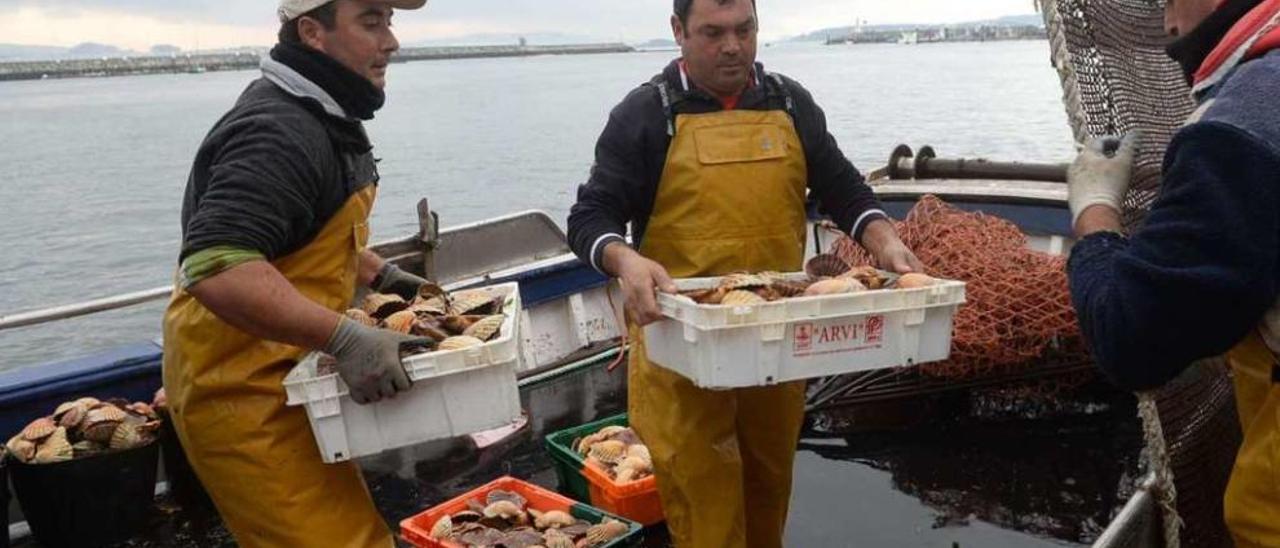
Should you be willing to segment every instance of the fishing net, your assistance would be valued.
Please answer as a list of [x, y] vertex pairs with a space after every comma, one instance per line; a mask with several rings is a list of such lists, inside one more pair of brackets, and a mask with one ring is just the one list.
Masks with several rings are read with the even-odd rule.
[[[956, 380], [1016, 374], [1038, 366], [1038, 360], [1051, 349], [1060, 354], [1075, 352], [1083, 357], [1080, 334], [1068, 292], [1064, 258], [1028, 249], [1027, 238], [1015, 224], [997, 217], [954, 208], [933, 195], [921, 198], [904, 220], [895, 224], [905, 244], [912, 249], [932, 276], [966, 281], [966, 303], [956, 314], [951, 359], [918, 366], [922, 374]], [[831, 251], [853, 265], [871, 264], [868, 254], [850, 239], [844, 238], [834, 243]], [[1070, 386], [1038, 382], [1033, 384], [1054, 393]]]

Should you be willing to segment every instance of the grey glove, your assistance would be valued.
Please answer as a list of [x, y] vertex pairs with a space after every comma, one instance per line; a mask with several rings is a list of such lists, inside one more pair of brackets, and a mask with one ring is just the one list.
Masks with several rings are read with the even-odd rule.
[[1109, 136], [1092, 139], [1080, 153], [1068, 170], [1069, 202], [1073, 227], [1085, 209], [1093, 205], [1105, 205], [1119, 212], [1123, 198], [1129, 187], [1134, 161], [1141, 135], [1138, 131], [1133, 131], [1120, 138]]
[[324, 351], [336, 358], [338, 373], [350, 389], [350, 394], [357, 403], [364, 404], [391, 397], [396, 393], [408, 390], [412, 384], [402, 364], [400, 352], [403, 346], [429, 345], [432, 341], [395, 332], [366, 326], [347, 318], [343, 317]]
[[430, 282], [425, 279], [407, 272], [388, 261], [380, 269], [371, 286], [373, 290], [379, 293], [398, 295], [406, 300], [412, 300], [418, 293], [419, 287]]

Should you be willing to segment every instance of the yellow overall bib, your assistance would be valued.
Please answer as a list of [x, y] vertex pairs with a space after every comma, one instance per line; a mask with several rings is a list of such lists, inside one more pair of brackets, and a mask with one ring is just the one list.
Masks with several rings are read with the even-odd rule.
[[1227, 354], [1227, 359], [1232, 367], [1237, 407], [1243, 434], [1243, 442], [1236, 459], [1225, 497], [1225, 518], [1237, 548], [1280, 547], [1280, 380], [1276, 376], [1277, 355], [1265, 342], [1261, 333], [1254, 332]]
[[[177, 432], [191, 464], [239, 544], [248, 547], [393, 547], [390, 531], [378, 513], [355, 463], [323, 464], [303, 408], [286, 406], [282, 381], [305, 349], [255, 338], [222, 321], [184, 290], [177, 288], [167, 309], [164, 325], [164, 382]], [[352, 301], [357, 280], [358, 253], [369, 243], [367, 220], [377, 189], [369, 183], [350, 197], [306, 247], [272, 263], [303, 295], [338, 313]]]
[[[788, 509], [794, 456], [803, 419], [805, 382], [796, 382], [777, 386], [718, 391], [699, 389], [683, 376], [647, 362], [642, 330], [632, 326], [629, 371], [629, 410], [631, 423], [652, 452], [662, 504], [673, 539], [679, 547], [780, 547]], [[802, 268], [805, 244], [807, 168], [803, 149], [790, 117], [785, 111], [727, 111], [678, 117], [654, 207], [639, 252], [664, 266], [676, 278], [721, 275], [736, 271], [796, 271]]]

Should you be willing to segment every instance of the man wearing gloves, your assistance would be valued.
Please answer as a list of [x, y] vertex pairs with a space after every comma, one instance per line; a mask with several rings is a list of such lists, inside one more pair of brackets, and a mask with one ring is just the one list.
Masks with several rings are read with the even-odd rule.
[[286, 407], [282, 380], [303, 352], [321, 349], [337, 358], [337, 370], [359, 404], [391, 397], [411, 386], [399, 358], [402, 345], [422, 342], [393, 332], [366, 327], [342, 316], [358, 285], [409, 296], [425, 281], [401, 271], [366, 249], [369, 237], [367, 221], [379, 178], [363, 124], [381, 107], [389, 57], [399, 46], [389, 27], [394, 9], [420, 9], [426, 0], [280, 0], [280, 42], [262, 64], [263, 77], [253, 82], [205, 138], [190, 173], [182, 214], [183, 238], [176, 287], [164, 319], [164, 381], [176, 428], [190, 462], [241, 546], [393, 546], [393, 541], [354, 463], [322, 464], [303, 409]]
[[[922, 267], [898, 237], [872, 192], [827, 131], [824, 114], [808, 91], [794, 81], [766, 71], [755, 61], [757, 24], [753, 0], [675, 0], [671, 26], [683, 53], [647, 84], [634, 90], [613, 111], [598, 143], [590, 180], [582, 186], [568, 222], [571, 246], [584, 261], [622, 281], [634, 344], [629, 351], [629, 406], [631, 423], [651, 450], [667, 525], [678, 547], [781, 547], [789, 500], [792, 467], [804, 410], [804, 382], [724, 391], [701, 390], [686, 378], [647, 360], [641, 326], [662, 319], [655, 302], [655, 290], [673, 291], [672, 277], [720, 276], [736, 271], [800, 271], [806, 243], [805, 200], [811, 192], [844, 230], [868, 248], [883, 268], [905, 272]], [[636, 249], [622, 237], [629, 223]]]
[[1100, 367], [1118, 384], [1131, 389], [1148, 389], [1169, 381], [1194, 360], [1224, 354], [1232, 368], [1244, 437], [1225, 496], [1225, 517], [1237, 547], [1280, 546], [1280, 334], [1280, 110], [1274, 105], [1280, 78], [1280, 0], [1168, 0], [1165, 26], [1174, 40], [1168, 52], [1185, 70], [1200, 108], [1172, 140], [1165, 154], [1163, 186], [1141, 230], [1125, 236], [1118, 211], [1129, 183], [1137, 136], [1096, 139], [1082, 152], [1069, 171], [1070, 203], [1078, 242], [1068, 263], [1071, 290], [1084, 334]]

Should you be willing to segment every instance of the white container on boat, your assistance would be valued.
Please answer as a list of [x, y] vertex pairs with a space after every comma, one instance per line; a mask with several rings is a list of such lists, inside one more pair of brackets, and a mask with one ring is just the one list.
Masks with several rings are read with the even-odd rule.
[[349, 395], [348, 388], [338, 374], [316, 375], [320, 353], [311, 353], [298, 363], [284, 381], [288, 405], [305, 407], [323, 462], [332, 463], [434, 440], [469, 434], [506, 425], [521, 418], [517, 375], [519, 355], [521, 301], [517, 282], [477, 289], [506, 299], [502, 310], [506, 317], [497, 338], [477, 347], [417, 355], [403, 360], [413, 387], [393, 398], [367, 405], [357, 404]]
[[[791, 381], [942, 360], [949, 357], [954, 314], [965, 301], [965, 283], [941, 280], [936, 285], [915, 289], [888, 289], [827, 296], [793, 298], [749, 306], [700, 305], [685, 297], [660, 294], [657, 302], [667, 319], [645, 326], [645, 345], [649, 361], [687, 377], [701, 388], [734, 388], [771, 385]], [[716, 287], [720, 278], [695, 278], [675, 282], [681, 291]], [[806, 279], [805, 274], [788, 274], [789, 279]]]

